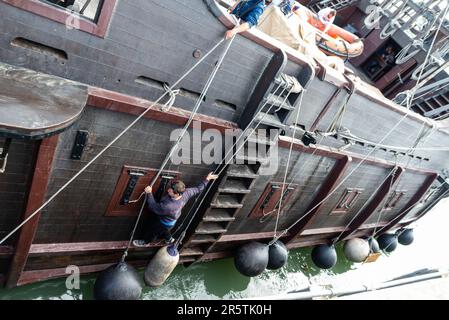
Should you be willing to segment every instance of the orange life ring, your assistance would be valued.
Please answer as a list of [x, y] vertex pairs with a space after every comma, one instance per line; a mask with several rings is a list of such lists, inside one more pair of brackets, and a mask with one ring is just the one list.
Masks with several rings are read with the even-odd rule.
[[326, 34], [321, 33], [326, 27], [318, 18], [314, 13], [307, 9], [306, 10], [308, 23], [321, 32], [318, 32], [316, 38], [317, 45], [325, 54], [337, 56], [348, 59], [351, 58], [356, 57], [362, 54], [364, 49], [364, 44], [360, 38], [344, 29], [332, 24], [329, 28]]

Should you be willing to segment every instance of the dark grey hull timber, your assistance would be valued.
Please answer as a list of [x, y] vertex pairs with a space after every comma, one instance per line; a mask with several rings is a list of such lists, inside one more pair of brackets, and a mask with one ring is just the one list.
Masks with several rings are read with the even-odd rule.
[[[287, 168], [287, 180], [295, 189], [288, 195], [279, 219], [278, 234], [287, 229], [283, 237], [289, 248], [309, 246], [328, 242], [343, 232], [345, 238], [371, 235], [375, 227], [395, 230], [420, 218], [445, 195], [449, 152], [439, 147], [449, 146], [449, 132], [437, 121], [430, 120], [397, 105], [387, 99], [375, 88], [350, 75], [342, 75], [283, 45], [256, 30], [251, 31], [237, 36], [196, 116], [204, 128], [228, 129], [246, 126], [260, 109], [261, 102], [273, 88], [277, 75], [284, 74], [295, 77], [306, 90], [290, 99], [292, 109], [279, 116], [279, 125], [267, 125], [285, 130], [285, 135], [277, 138], [279, 168], [273, 175], [261, 175], [259, 165], [237, 165], [227, 167], [222, 178], [198, 211], [198, 215], [187, 231], [181, 254], [181, 263], [230, 257], [237, 246], [249, 241], [268, 241], [273, 238], [277, 215], [269, 215], [262, 220], [258, 209], [273, 185], [281, 185]], [[172, 84], [202, 56], [218, 42], [232, 22], [214, 0], [116, 0], [104, 38], [81, 30], [70, 30], [62, 23], [38, 13], [20, 7], [19, 1], [0, 0], [0, 63], [77, 82], [79, 100], [83, 100], [82, 113], [67, 127], [44, 131], [46, 135], [37, 140], [13, 138], [5, 172], [0, 175], [0, 237], [4, 236], [63, 185], [142, 112], [164, 92], [163, 83]], [[168, 140], [172, 131], [184, 125], [222, 50], [218, 49], [178, 86], [181, 90], [172, 109], [166, 112], [157, 107], [111, 148], [24, 228], [0, 247], [0, 279], [9, 287], [65, 275], [65, 266], [78, 265], [83, 273], [98, 272], [120, 259], [136, 219], [137, 207], [123, 208], [117, 203], [128, 180], [128, 168], [139, 168], [146, 173], [131, 197], [136, 197], [163, 161], [173, 143]], [[183, 179], [188, 186], [194, 184], [216, 167], [203, 165], [171, 165], [167, 170]], [[306, 146], [300, 141], [304, 130], [314, 133], [328, 131], [336, 120], [359, 140], [333, 135], [318, 139], [317, 146]], [[144, 249], [131, 249], [128, 261], [138, 266], [146, 264], [159, 246]], [[74, 159], [74, 146], [84, 131], [89, 133], [78, 159]], [[352, 192], [358, 194], [345, 210], [337, 210], [343, 198]], [[0, 130], [0, 148], [10, 136], [10, 128], [5, 125]], [[294, 124], [300, 128], [295, 140], [291, 140]], [[193, 200], [183, 211], [181, 222], [193, 204]], [[293, 143], [290, 167], [286, 168], [290, 148]], [[300, 107], [299, 122], [295, 123], [295, 111]], [[382, 146], [374, 150], [373, 142], [381, 142]], [[146, 215], [141, 223], [143, 229], [147, 220]], [[293, 224], [307, 213], [300, 223]], [[417, 151], [406, 150], [415, 146]]]

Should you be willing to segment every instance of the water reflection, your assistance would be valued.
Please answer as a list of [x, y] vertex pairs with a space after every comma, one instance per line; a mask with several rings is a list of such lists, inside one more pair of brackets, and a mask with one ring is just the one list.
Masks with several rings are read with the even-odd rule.
[[[446, 212], [449, 202], [445, 201], [439, 204], [435, 210], [419, 222], [419, 227], [415, 229], [415, 242], [409, 246], [400, 246], [392, 253], [382, 256], [374, 263], [362, 264], [349, 262], [344, 256], [341, 243], [337, 245], [338, 263], [332, 270], [321, 270], [314, 266], [311, 259], [311, 248], [307, 248], [290, 251], [289, 258], [286, 266], [280, 270], [274, 271], [267, 271], [255, 278], [248, 278], [241, 275], [235, 268], [232, 259], [227, 259], [194, 265], [188, 268], [181, 266], [177, 267], [164, 285], [159, 288], [145, 288], [141, 299], [231, 299], [247, 297], [257, 297], [278, 294], [307, 288], [311, 285], [327, 285], [331, 282], [333, 286], [345, 285], [349, 283], [365, 283], [383, 281], [424, 268], [444, 267], [449, 269], [449, 253], [445, 247], [446, 227], [449, 223], [449, 216]], [[64, 279], [58, 279], [7, 290], [0, 288], [0, 299], [72, 300], [93, 299], [93, 287], [96, 276], [86, 276], [82, 278], [80, 290], [66, 290]], [[143, 271], [139, 272], [143, 279]]]

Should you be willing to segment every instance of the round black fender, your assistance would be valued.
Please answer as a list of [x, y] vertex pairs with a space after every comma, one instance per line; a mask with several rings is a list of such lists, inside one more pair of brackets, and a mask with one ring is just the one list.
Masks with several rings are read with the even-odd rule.
[[322, 245], [315, 246], [312, 251], [312, 260], [315, 265], [319, 268], [324, 269], [329, 269], [336, 265], [337, 259], [337, 254], [335, 249], [333, 245], [322, 244]]
[[269, 258], [268, 262], [267, 269], [272, 270], [277, 270], [281, 268], [286, 264], [288, 257], [288, 250], [284, 244], [280, 241], [278, 240], [269, 247]]
[[138, 273], [132, 266], [122, 262], [109, 267], [100, 273], [94, 284], [94, 298], [97, 300], [137, 300], [140, 298], [142, 291], [142, 287]]
[[397, 246], [397, 238], [395, 234], [392, 234], [387, 233], [380, 235], [377, 239], [380, 249], [385, 251], [386, 252], [391, 252], [395, 250]]
[[370, 252], [373, 253], [379, 253], [380, 251], [379, 243], [378, 242], [375, 238], [372, 237], [368, 239], [368, 242], [370, 246]]
[[237, 251], [234, 258], [234, 263], [237, 270], [242, 274], [249, 277], [253, 277], [261, 274], [266, 268], [268, 264], [269, 254], [269, 248], [266, 244], [262, 244], [257, 242], [251, 242], [240, 247]]
[[412, 244], [414, 240], [414, 236], [413, 229], [406, 229], [400, 231], [398, 237], [398, 242], [402, 245], [408, 245]]

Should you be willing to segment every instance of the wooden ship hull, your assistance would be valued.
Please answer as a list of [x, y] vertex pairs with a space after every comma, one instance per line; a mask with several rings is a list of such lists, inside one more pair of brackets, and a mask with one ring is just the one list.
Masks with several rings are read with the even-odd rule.
[[[282, 74], [296, 78], [305, 90], [289, 97], [288, 104], [261, 121], [264, 128], [280, 129], [284, 133], [266, 145], [278, 147], [279, 167], [273, 174], [261, 174], [261, 158], [253, 164], [232, 164], [225, 167], [218, 183], [213, 186], [187, 229], [180, 253], [180, 264], [231, 257], [236, 248], [250, 241], [269, 242], [277, 233], [289, 249], [327, 243], [341, 234], [341, 239], [371, 235], [376, 227], [384, 232], [406, 226], [424, 216], [448, 190], [445, 180], [449, 162], [447, 152], [437, 148], [449, 145], [449, 133], [441, 124], [395, 104], [374, 87], [351, 75], [342, 75], [256, 30], [251, 30], [236, 37], [195, 118], [202, 130], [215, 129], [222, 133], [229, 129], [244, 129], [258, 113]], [[233, 22], [213, 0], [168, 1], [138, 0], [105, 0], [96, 22], [76, 17], [77, 28], [67, 28], [68, 12], [38, 0], [0, 0], [0, 114], [0, 146], [10, 141], [5, 172], [0, 175], [0, 238], [4, 237], [48, 199], [164, 92], [163, 83], [172, 84], [219, 41]], [[123, 204], [124, 193], [135, 178], [129, 199], [135, 199], [156, 173], [173, 144], [169, 139], [171, 133], [186, 123], [220, 53], [219, 48], [177, 87], [181, 90], [169, 112], [158, 104], [47, 206], [0, 246], [0, 279], [4, 286], [11, 287], [57, 277], [66, 277], [66, 266], [77, 265], [83, 274], [97, 272], [118, 261], [126, 247], [141, 204]], [[217, 166], [200, 164], [169, 165], [163, 173], [179, 177], [192, 186]], [[337, 118], [354, 135], [364, 140], [350, 139], [337, 134], [318, 139], [318, 144], [304, 143], [303, 134], [329, 131]], [[147, 248], [131, 248], [126, 261], [136, 266], [145, 266], [160, 245]], [[287, 181], [291, 190], [285, 197], [277, 226], [276, 215], [263, 215], [276, 209], [289, 158]], [[182, 221], [197, 202], [191, 201], [183, 211]], [[301, 103], [299, 121], [295, 124], [295, 115]], [[430, 150], [406, 150], [417, 145]], [[369, 141], [380, 142], [384, 146], [375, 148]], [[144, 228], [149, 211], [139, 225]], [[344, 118], [337, 117], [344, 105]], [[385, 146], [402, 146], [401, 150]]]

